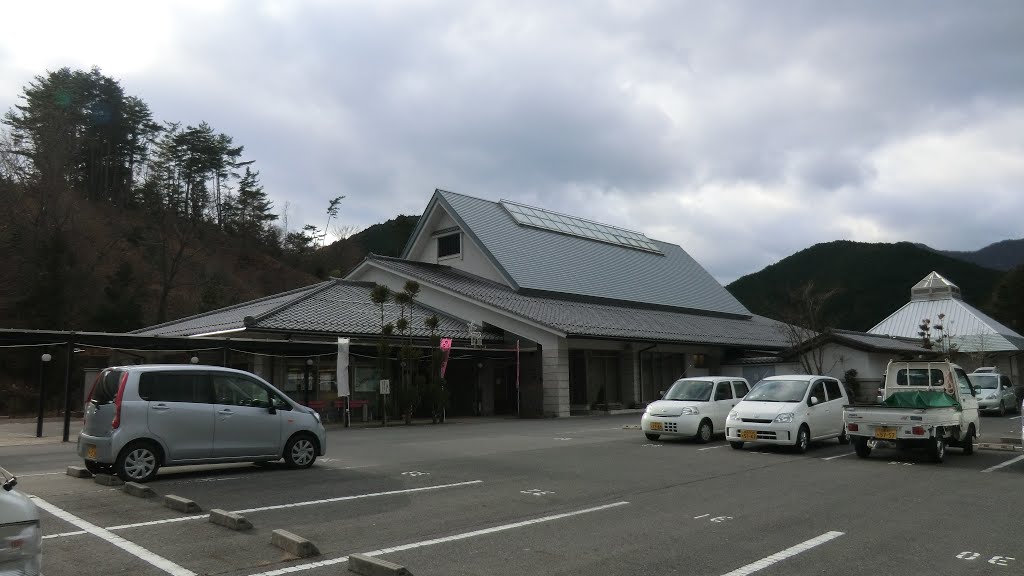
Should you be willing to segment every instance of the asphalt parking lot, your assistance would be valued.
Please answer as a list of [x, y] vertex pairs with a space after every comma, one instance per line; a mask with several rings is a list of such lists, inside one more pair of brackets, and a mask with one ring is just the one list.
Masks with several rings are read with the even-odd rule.
[[[7, 442], [0, 447], [0, 463], [20, 476], [19, 489], [36, 497], [43, 509], [44, 571], [47, 575], [132, 574], [322, 575], [347, 573], [346, 558], [351, 553], [369, 553], [405, 566], [415, 575], [628, 574], [788, 575], [799, 574], [1020, 574], [1024, 561], [1024, 452], [980, 450], [968, 457], [951, 448], [944, 464], [933, 465], [922, 455], [879, 450], [863, 461], [835, 441], [815, 445], [803, 456], [780, 449], [732, 449], [720, 437], [705, 445], [683, 440], [649, 442], [637, 428], [638, 415], [541, 420], [468, 420], [433, 426], [331, 429], [328, 453], [310, 470], [234, 465], [164, 469], [151, 486], [159, 496], [172, 494], [195, 500], [204, 511], [186, 515], [161, 506], [160, 499], [139, 499], [114, 488], [64, 475], [65, 466], [79, 464], [67, 443]], [[271, 531], [285, 529], [314, 542], [321, 555], [300, 560], [271, 545]], [[983, 417], [983, 441], [1020, 433], [1020, 417]], [[239, 533], [209, 522], [206, 513], [214, 508], [241, 512], [255, 527]]]

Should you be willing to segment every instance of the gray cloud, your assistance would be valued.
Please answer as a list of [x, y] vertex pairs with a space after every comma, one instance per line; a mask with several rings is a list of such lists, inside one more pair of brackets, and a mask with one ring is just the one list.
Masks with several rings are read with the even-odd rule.
[[[583, 7], [545, 3], [407, 2], [399, 3], [231, 3], [215, 8], [177, 8], [161, 22], [137, 21], [167, 33], [166, 47], [143, 67], [91, 60], [88, 43], [52, 51], [48, 67], [99, 65], [150, 104], [159, 118], [194, 123], [205, 120], [247, 147], [279, 209], [288, 201], [292, 224], [321, 223], [328, 198], [344, 193], [343, 220], [362, 226], [422, 210], [435, 186], [490, 198], [512, 198], [638, 230], [682, 245], [724, 283], [817, 242], [843, 238], [865, 241], [919, 240], [946, 249], [973, 249], [1007, 237], [1024, 236], [1014, 215], [1022, 212], [1024, 96], [1024, 7], [1016, 2], [991, 2], [983, 9], [957, 2], [856, 3], [776, 2], [610, 2]], [[0, 73], [7, 86], [19, 86], [41, 71], [3, 64]], [[32, 49], [0, 43], [0, 54]], [[8, 109], [16, 94], [4, 93], [0, 105]], [[970, 197], [973, 210], [950, 210]]]

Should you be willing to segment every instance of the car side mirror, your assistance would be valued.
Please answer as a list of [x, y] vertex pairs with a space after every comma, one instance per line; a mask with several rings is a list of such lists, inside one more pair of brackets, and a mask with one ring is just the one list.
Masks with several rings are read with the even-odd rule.
[[276, 414], [277, 410], [273, 402], [271, 402], [268, 407], [268, 413], [271, 414]]
[[820, 401], [818, 397], [811, 397], [810, 400], [810, 405], [813, 406], [819, 404]]
[[659, 392], [659, 399], [664, 398], [665, 394], [665, 392], [666, 391], [662, 390], [660, 391]]

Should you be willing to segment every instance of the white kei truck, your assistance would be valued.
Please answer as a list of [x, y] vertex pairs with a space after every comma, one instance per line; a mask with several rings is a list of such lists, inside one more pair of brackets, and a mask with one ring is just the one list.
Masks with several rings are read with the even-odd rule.
[[936, 464], [944, 461], [947, 446], [960, 447], [964, 454], [973, 454], [975, 440], [980, 432], [978, 403], [975, 391], [963, 368], [948, 361], [889, 361], [886, 372], [881, 404], [854, 404], [844, 408], [844, 424], [859, 458], [867, 458], [874, 448], [914, 449], [924, 448]]

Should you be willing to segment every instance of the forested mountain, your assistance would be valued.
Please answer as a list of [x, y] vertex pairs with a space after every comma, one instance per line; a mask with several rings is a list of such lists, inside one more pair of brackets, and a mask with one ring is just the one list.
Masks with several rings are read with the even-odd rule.
[[910, 288], [934, 270], [960, 286], [964, 300], [1010, 326], [1024, 326], [1019, 298], [1014, 292], [1024, 281], [1024, 267], [1008, 273], [978, 266], [907, 242], [892, 244], [836, 241], [816, 245], [796, 253], [756, 273], [742, 277], [727, 286], [728, 290], [753, 312], [777, 318], [794, 305], [794, 295], [810, 283], [818, 294], [832, 293], [825, 303], [824, 315], [829, 326], [866, 331], [910, 300]]
[[[330, 273], [344, 273], [369, 250], [395, 255], [416, 221], [404, 216], [322, 249], [326, 233], [309, 224], [298, 230], [284, 230], [264, 189], [254, 162], [245, 158], [245, 147], [203, 121], [195, 126], [169, 121], [158, 122], [146, 103], [95, 68], [89, 71], [63, 69], [38, 76], [22, 90], [20, 103], [4, 114], [0, 128], [0, 241], [0, 327], [110, 331], [129, 330], [316, 282]], [[339, 216], [340, 197], [327, 201], [328, 225]]]
[[997, 242], [975, 251], [959, 251], [937, 250], [922, 244], [920, 246], [939, 253], [985, 267], [997, 270], [1007, 271], [1024, 264], [1024, 239], [1016, 239]]

